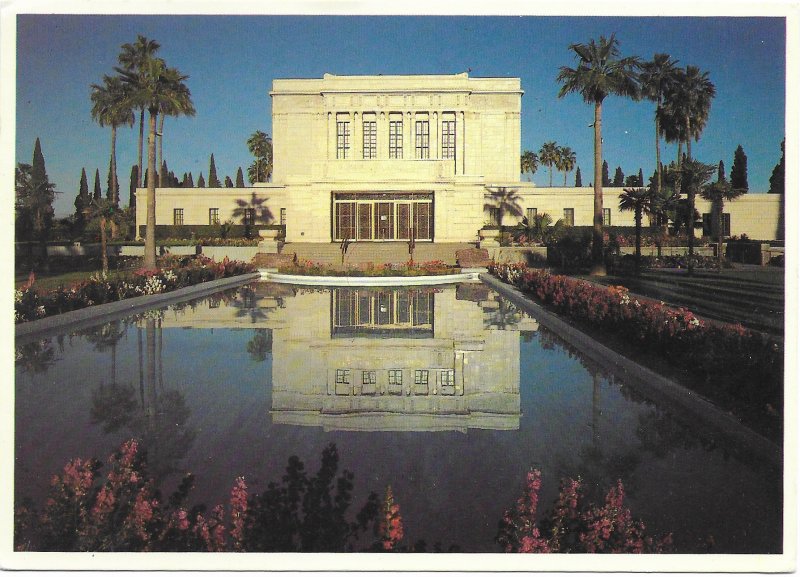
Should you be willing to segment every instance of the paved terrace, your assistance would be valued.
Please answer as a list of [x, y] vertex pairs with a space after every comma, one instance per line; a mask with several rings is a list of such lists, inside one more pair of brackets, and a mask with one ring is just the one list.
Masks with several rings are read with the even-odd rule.
[[[344, 263], [352, 265], [371, 262], [375, 264], [394, 263], [404, 263], [410, 259], [408, 243], [403, 241], [379, 243], [369, 242], [352, 242], [348, 247]], [[329, 264], [341, 264], [341, 252], [340, 243], [286, 243], [281, 250], [281, 254], [288, 255], [296, 254], [298, 259]], [[414, 261], [421, 262], [439, 260], [451, 265], [456, 265], [456, 250], [475, 248], [475, 243], [441, 243], [417, 242], [414, 252]]]

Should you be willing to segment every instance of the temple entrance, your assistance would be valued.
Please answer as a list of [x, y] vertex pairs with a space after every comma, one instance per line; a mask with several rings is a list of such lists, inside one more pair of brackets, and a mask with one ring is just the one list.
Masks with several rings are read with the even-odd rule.
[[417, 240], [433, 240], [433, 193], [333, 193], [333, 211], [332, 236], [334, 241], [341, 241], [345, 239], [363, 241], [385, 241], [408, 240], [413, 237]]

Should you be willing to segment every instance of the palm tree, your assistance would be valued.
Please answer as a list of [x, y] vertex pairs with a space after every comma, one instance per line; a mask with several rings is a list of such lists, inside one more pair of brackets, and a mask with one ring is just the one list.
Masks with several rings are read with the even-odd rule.
[[[118, 61], [120, 65], [125, 71], [139, 76], [143, 74], [148, 65], [160, 48], [160, 44], [154, 40], [150, 40], [142, 35], [137, 35], [137, 40], [133, 43], [127, 43], [122, 45], [121, 52], [118, 57]], [[143, 104], [139, 104], [139, 130], [138, 153], [138, 168], [137, 187], [142, 187], [143, 163], [144, 117], [144, 112], [147, 107]]]
[[550, 176], [549, 182], [549, 186], [552, 187], [552, 167], [559, 162], [559, 153], [558, 155], [559, 148], [555, 142], [550, 141], [543, 144], [539, 152], [539, 161], [544, 165], [548, 167]]
[[108, 273], [107, 238], [106, 231], [108, 223], [114, 221], [118, 214], [114, 205], [109, 199], [97, 198], [92, 201], [85, 211], [87, 220], [99, 219], [101, 247], [101, 263], [103, 273]]
[[265, 133], [261, 131], [257, 131], [250, 136], [247, 142], [248, 147], [250, 151], [256, 158], [253, 164], [248, 169], [248, 177], [251, 183], [260, 182], [267, 182], [272, 172], [272, 142], [269, 136]]
[[641, 254], [641, 240], [642, 218], [644, 214], [650, 212], [650, 204], [652, 197], [651, 192], [646, 188], [639, 187], [635, 188], [624, 188], [623, 193], [619, 195], [619, 209], [623, 211], [633, 211], [635, 220], [635, 269], [637, 276], [640, 272]]
[[[164, 102], [159, 120], [158, 137], [158, 165], [163, 167], [164, 163], [163, 158], [163, 147], [164, 121], [166, 116], [184, 116], [191, 117], [195, 116], [196, 111], [191, 100], [190, 92], [183, 82], [188, 79], [188, 76], [181, 76], [176, 69], [167, 69], [168, 81], [176, 87], [176, 98], [168, 102]], [[164, 187], [164, 179], [168, 176], [163, 169], [159, 175], [159, 187]]]
[[688, 273], [692, 275], [693, 269], [694, 243], [695, 205], [695, 197], [706, 185], [708, 181], [717, 169], [717, 165], [707, 164], [691, 159], [687, 154], [687, 159], [683, 161], [679, 168], [680, 188], [681, 192], [686, 194], [687, 205], [689, 218], [688, 227], [688, 251], [689, 255], [688, 264]]
[[567, 187], [567, 179], [568, 173], [574, 169], [576, 162], [576, 153], [569, 147], [559, 147], [559, 161], [557, 166], [559, 170], [564, 172], [564, 186]]
[[[708, 77], [708, 72], [700, 72], [699, 68], [689, 65], [686, 69], [675, 73], [675, 82], [670, 85], [665, 93], [662, 117], [668, 121], [665, 127], [665, 134], [670, 133], [674, 140], [677, 137], [679, 143], [686, 143], [686, 157], [691, 160], [691, 142], [693, 138], [697, 142], [707, 122], [711, 106], [711, 102], [715, 95], [715, 87]], [[679, 163], [682, 161], [679, 148]]]
[[519, 195], [517, 189], [510, 189], [506, 187], [499, 187], [495, 190], [490, 192], [491, 202], [484, 204], [484, 211], [488, 212], [495, 210], [497, 215], [498, 225], [502, 225], [504, 215], [509, 214], [515, 217], [520, 217], [523, 213], [520, 203], [522, 199]]
[[556, 81], [563, 83], [559, 93], [559, 98], [571, 93], [579, 93], [587, 104], [594, 104], [594, 224], [592, 250], [593, 265], [590, 274], [598, 276], [606, 274], [603, 251], [602, 141], [602, 103], [609, 94], [638, 98], [639, 90], [636, 73], [639, 63], [636, 57], [620, 57], [618, 43], [613, 34], [608, 40], [602, 35], [598, 43], [593, 39], [587, 44], [573, 44], [569, 47], [579, 60], [576, 68], [561, 67]]
[[532, 152], [533, 151], [525, 150], [521, 156], [521, 174], [530, 174], [531, 176], [528, 176], [528, 180], [530, 183], [531, 177], [535, 172], [538, 168], [539, 160], [536, 153]]
[[174, 109], [192, 102], [189, 90], [182, 82], [188, 78], [175, 69], [169, 69], [163, 59], [153, 58], [139, 66], [135, 73], [119, 68], [115, 69], [122, 77], [130, 91], [131, 102], [140, 107], [148, 109], [149, 115], [147, 200], [147, 211], [144, 267], [156, 268], [155, 224], [155, 187], [156, 163], [155, 144], [157, 119], [160, 111]]
[[644, 97], [656, 103], [655, 122], [656, 144], [656, 167], [657, 177], [655, 183], [655, 194], [660, 193], [662, 181], [662, 170], [660, 152], [660, 139], [661, 133], [659, 113], [662, 107], [664, 95], [670, 88], [676, 77], [676, 60], [672, 60], [668, 54], [656, 53], [651, 61], [642, 63], [639, 75], [639, 79]]
[[129, 101], [125, 86], [119, 77], [104, 75], [103, 85], [91, 84], [92, 118], [102, 127], [109, 126], [111, 130], [111, 140], [110, 163], [112, 189], [109, 196], [112, 203], [118, 206], [119, 202], [119, 189], [117, 175], [116, 148], [116, 142], [117, 126], [133, 126], [135, 117]]
[[723, 218], [724, 204], [727, 201], [732, 201], [741, 196], [746, 194], [746, 190], [738, 188], [734, 189], [728, 181], [724, 177], [711, 184], [702, 188], [700, 192], [701, 197], [712, 202], [712, 207], [716, 220], [717, 246], [717, 259], [720, 266], [722, 262], [722, 247], [724, 236]]

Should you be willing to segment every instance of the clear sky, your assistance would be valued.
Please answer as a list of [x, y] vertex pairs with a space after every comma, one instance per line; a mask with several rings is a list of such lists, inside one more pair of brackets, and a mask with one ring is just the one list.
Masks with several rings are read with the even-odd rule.
[[[681, 66], [694, 65], [709, 73], [717, 91], [706, 128], [692, 152], [697, 159], [711, 164], [723, 160], [729, 174], [736, 145], [742, 145], [748, 158], [750, 192], [766, 192], [771, 171], [779, 159], [785, 119], [785, 18], [776, 17], [626, 17], [282, 16], [191, 16], [55, 15], [40, 14], [17, 16], [17, 85], [16, 162], [31, 162], [35, 138], [40, 137], [48, 174], [57, 187], [56, 215], [71, 214], [82, 168], [86, 168], [92, 189], [94, 170], [99, 168], [104, 191], [109, 160], [110, 130], [96, 125], [90, 117], [90, 85], [113, 71], [121, 45], [142, 34], [161, 43], [160, 56], [189, 77], [187, 82], [198, 114], [194, 118], [166, 119], [163, 157], [179, 179], [185, 171], [208, 178], [209, 156], [214, 152], [218, 176], [235, 178], [238, 166], [246, 170], [251, 160], [245, 141], [256, 129], [271, 133], [271, 103], [268, 94], [273, 78], [319, 77], [326, 72], [337, 74], [452, 74], [471, 70], [470, 76], [518, 76], [522, 82], [522, 150], [538, 151], [543, 143], [551, 140], [575, 150], [585, 186], [592, 178], [592, 109], [577, 94], [558, 99], [558, 67], [576, 65], [568, 45], [615, 33], [623, 55], [636, 55], [648, 61], [657, 52], [669, 53]], [[618, 165], [627, 176], [642, 168], [646, 177], [654, 172], [654, 104], [609, 96], [604, 106], [604, 154], [612, 176]], [[121, 198], [127, 203], [130, 167], [137, 162], [137, 129], [120, 128], [117, 147]], [[548, 184], [548, 171], [542, 166], [533, 179], [539, 186]], [[661, 145], [665, 162], [675, 158], [676, 146]], [[553, 184], [563, 184], [563, 176], [555, 172]]]

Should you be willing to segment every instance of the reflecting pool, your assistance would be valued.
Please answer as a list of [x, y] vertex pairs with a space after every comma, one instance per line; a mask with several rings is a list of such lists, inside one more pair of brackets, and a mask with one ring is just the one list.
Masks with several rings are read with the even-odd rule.
[[556, 497], [560, 478], [580, 476], [599, 496], [619, 478], [626, 484], [626, 503], [652, 534], [673, 533], [676, 552], [780, 552], [782, 536], [782, 474], [779, 467], [742, 452], [697, 421], [649, 400], [632, 384], [604, 372], [482, 283], [408, 289], [306, 288], [260, 282], [201, 300], [114, 321], [77, 333], [16, 343], [15, 499], [43, 504], [51, 477], [72, 457], [106, 458], [125, 438], [138, 437], [147, 451], [150, 470], [167, 495], [186, 471], [198, 477], [191, 501], [209, 505], [226, 502], [235, 478], [243, 475], [254, 493], [282, 477], [290, 457], [296, 455], [314, 472], [324, 448], [334, 442], [340, 455], [340, 467], [354, 472], [354, 510], [374, 491], [381, 494], [389, 484], [401, 508], [407, 542], [422, 541], [468, 552], [496, 552], [495, 536], [502, 514], [519, 498], [528, 469], [541, 469], [544, 485], [539, 498], [545, 509]]

